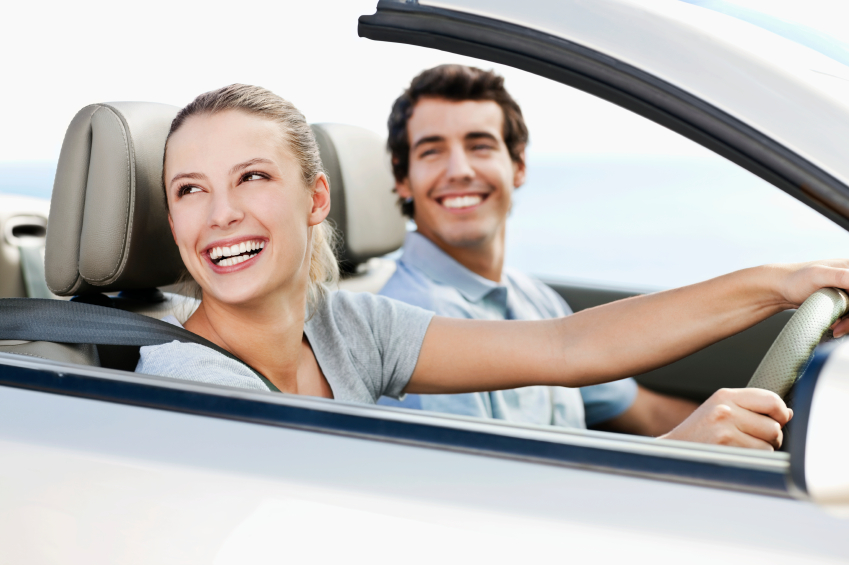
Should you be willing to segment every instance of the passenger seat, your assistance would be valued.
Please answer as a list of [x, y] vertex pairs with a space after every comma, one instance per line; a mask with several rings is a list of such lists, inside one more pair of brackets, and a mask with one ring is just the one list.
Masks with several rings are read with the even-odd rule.
[[382, 257], [401, 247], [406, 231], [406, 223], [396, 203], [397, 197], [393, 192], [394, 182], [385, 141], [381, 136], [367, 129], [345, 124], [314, 124], [313, 128], [320, 150], [323, 163], [330, 181], [332, 206], [329, 219], [333, 222], [342, 237], [338, 251], [342, 276], [339, 288], [356, 292], [378, 292], [395, 271], [395, 262]]
[[[186, 272], [170, 230], [161, 180], [164, 143], [178, 108], [162, 104], [135, 102], [93, 104], [82, 109], [69, 125], [61, 151], [51, 203], [46, 242], [45, 273], [48, 287], [56, 296], [73, 296], [72, 300], [113, 307], [158, 318], [171, 314], [184, 321], [199, 304], [196, 299], [173, 292], [162, 292], [161, 287], [173, 288]], [[339, 286], [353, 290], [379, 291], [394, 269], [394, 262], [378, 259], [403, 244], [405, 224], [395, 204], [387, 154], [380, 136], [362, 128], [338, 124], [321, 124], [314, 127], [331, 184], [332, 204], [331, 219], [342, 233], [340, 252], [345, 279]], [[4, 351], [78, 363], [133, 370], [138, 358], [138, 348], [123, 346], [84, 346], [39, 342], [10, 343]]]

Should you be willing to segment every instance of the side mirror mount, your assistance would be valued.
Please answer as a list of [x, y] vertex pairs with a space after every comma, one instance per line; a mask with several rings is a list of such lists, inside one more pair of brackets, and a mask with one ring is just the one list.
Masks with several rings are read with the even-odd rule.
[[794, 417], [787, 432], [790, 455], [790, 490], [794, 496], [812, 501], [832, 514], [849, 519], [849, 426], [849, 341], [840, 341], [819, 347], [809, 366], [793, 391], [793, 403]]

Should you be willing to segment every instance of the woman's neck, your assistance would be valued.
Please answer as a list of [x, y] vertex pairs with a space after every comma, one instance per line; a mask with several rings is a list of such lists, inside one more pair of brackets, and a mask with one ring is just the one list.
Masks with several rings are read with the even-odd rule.
[[298, 293], [293, 296], [277, 297], [273, 300], [265, 300], [262, 304], [236, 305], [223, 303], [212, 297], [205, 296], [197, 310], [185, 324], [186, 329], [203, 337], [229, 351], [261, 373], [283, 392], [332, 397], [329, 387], [316, 363], [310, 347], [304, 336], [305, 310], [305, 293]]

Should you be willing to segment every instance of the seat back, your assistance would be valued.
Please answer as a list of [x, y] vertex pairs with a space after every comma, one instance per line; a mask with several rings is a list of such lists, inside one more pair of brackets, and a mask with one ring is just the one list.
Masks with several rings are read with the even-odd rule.
[[[187, 309], [186, 298], [160, 292], [157, 287], [174, 284], [185, 270], [167, 224], [167, 211], [161, 185], [161, 174], [164, 145], [170, 125], [179, 109], [168, 105], [137, 102], [91, 104], [79, 111], [68, 127], [59, 158], [50, 207], [45, 252], [45, 278], [51, 293], [76, 300], [107, 305], [160, 317]], [[35, 342], [7, 342], [0, 342], [1, 351], [83, 364], [100, 365], [132, 370], [138, 355], [137, 348], [116, 346], [93, 346]], [[119, 291], [117, 296], [106, 296]]]

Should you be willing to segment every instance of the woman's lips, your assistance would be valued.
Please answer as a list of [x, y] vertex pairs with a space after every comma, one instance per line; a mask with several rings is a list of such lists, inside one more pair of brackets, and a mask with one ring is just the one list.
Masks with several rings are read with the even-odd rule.
[[210, 248], [203, 254], [212, 268], [214, 272], [224, 274], [247, 268], [256, 262], [257, 257], [262, 253], [266, 245], [265, 240], [254, 239], [252, 240], [246, 240], [227, 246], [215, 246]]

